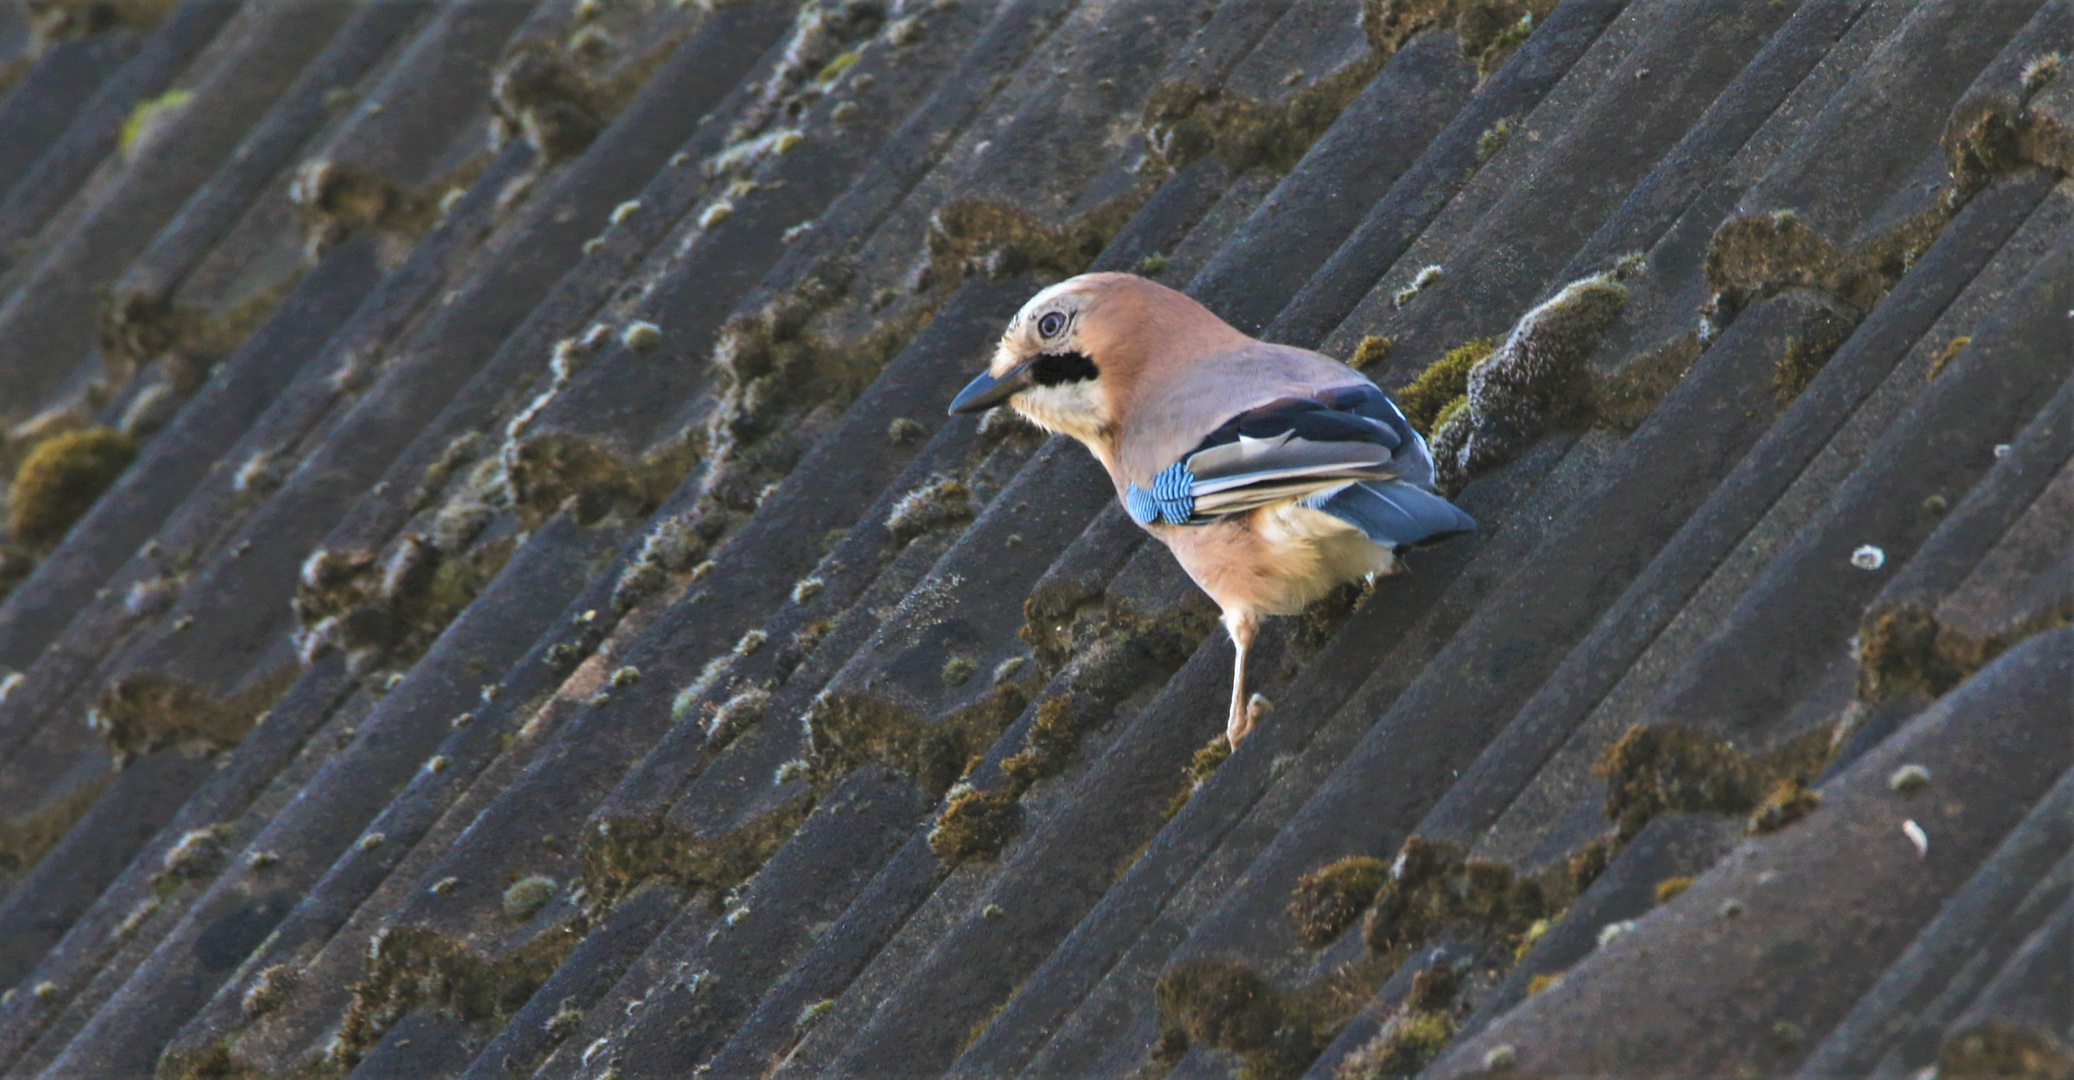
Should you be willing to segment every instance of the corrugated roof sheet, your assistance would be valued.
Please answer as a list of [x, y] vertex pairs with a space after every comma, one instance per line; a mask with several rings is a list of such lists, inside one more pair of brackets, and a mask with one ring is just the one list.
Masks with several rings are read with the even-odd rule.
[[[1065, 1077], [1362, 1080], [1383, 1075], [2065, 1077], [2074, 1067], [2070, 990], [2074, 505], [2074, 5], [2051, 0], [28, 0], [0, 11], [0, 785], [0, 1073], [12, 1077]], [[1085, 452], [1003, 417], [945, 418], [945, 404], [1032, 291], [1083, 269], [1133, 270], [1184, 289], [1246, 331], [1349, 359], [1424, 409], [1445, 480], [1484, 527], [1262, 632], [1252, 667], [1274, 709], [1235, 754], [1220, 739], [1230, 653], [1209, 603], [1123, 513]], [[1525, 391], [1457, 396], [1471, 361]]]

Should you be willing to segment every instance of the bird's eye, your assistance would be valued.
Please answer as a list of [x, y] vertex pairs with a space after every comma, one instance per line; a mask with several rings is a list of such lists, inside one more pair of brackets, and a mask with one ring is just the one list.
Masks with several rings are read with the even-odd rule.
[[1057, 337], [1063, 330], [1067, 321], [1065, 316], [1058, 312], [1050, 312], [1041, 317], [1038, 323], [1038, 329], [1041, 336], [1047, 339]]

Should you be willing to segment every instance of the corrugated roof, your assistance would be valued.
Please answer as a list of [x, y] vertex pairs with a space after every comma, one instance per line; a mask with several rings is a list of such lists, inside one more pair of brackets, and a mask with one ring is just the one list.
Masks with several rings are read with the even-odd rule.
[[[0, 1051], [4, 1077], [1309, 1077], [1500, 1075], [2061, 1077], [2074, 1067], [2068, 974], [2074, 675], [2074, 90], [2069, 0], [140, 0], [0, 6], [0, 538]], [[1483, 527], [1262, 632], [1251, 669], [1274, 708], [1235, 754], [1220, 739], [1231, 652], [1210, 604], [1123, 513], [1085, 452], [1004, 417], [945, 418], [945, 405], [1031, 292], [1084, 269], [1134, 271], [1182, 288], [1244, 330], [1355, 361], [1428, 423], [1444, 481]]]

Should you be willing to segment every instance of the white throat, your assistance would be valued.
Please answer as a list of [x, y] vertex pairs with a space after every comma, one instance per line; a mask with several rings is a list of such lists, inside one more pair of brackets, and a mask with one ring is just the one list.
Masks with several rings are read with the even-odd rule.
[[1105, 410], [1095, 380], [1087, 379], [1050, 386], [1035, 386], [1017, 393], [1009, 402], [1018, 413], [1045, 430], [1070, 436], [1093, 449], [1109, 427], [1104, 417]]

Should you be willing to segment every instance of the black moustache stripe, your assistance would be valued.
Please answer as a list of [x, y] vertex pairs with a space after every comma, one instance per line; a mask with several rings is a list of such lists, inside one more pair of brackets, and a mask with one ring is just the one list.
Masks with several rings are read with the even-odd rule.
[[1041, 354], [1031, 368], [1033, 380], [1039, 385], [1048, 386], [1095, 379], [1098, 375], [1098, 369], [1091, 359], [1081, 352]]

